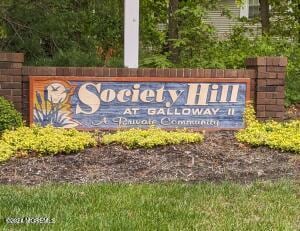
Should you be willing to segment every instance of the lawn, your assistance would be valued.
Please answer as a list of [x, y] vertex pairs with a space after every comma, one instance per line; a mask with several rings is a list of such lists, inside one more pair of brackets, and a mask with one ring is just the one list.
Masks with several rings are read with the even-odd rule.
[[[98, 184], [76, 185], [50, 185], [30, 187], [22, 186], [0, 186], [0, 213], [1, 221], [0, 230], [140, 230], [300, 230], [300, 184], [289, 181], [283, 181], [278, 183], [256, 183], [249, 185], [239, 185], [230, 183], [214, 184], [182, 184], [178, 183], [166, 184]], [[54, 224], [6, 224], [4, 219], [9, 217], [47, 217], [55, 220]]]

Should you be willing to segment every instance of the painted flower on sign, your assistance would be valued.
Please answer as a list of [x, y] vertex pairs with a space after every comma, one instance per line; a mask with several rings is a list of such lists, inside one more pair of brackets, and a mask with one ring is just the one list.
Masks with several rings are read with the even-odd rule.
[[72, 128], [77, 127], [79, 124], [73, 120], [70, 116], [70, 112], [66, 108], [64, 104], [68, 98], [68, 94], [70, 90], [66, 88], [63, 84], [59, 83], [53, 83], [45, 87], [43, 96], [39, 91], [35, 92], [34, 118], [34, 123], [38, 124], [42, 126], [51, 125], [55, 127]]

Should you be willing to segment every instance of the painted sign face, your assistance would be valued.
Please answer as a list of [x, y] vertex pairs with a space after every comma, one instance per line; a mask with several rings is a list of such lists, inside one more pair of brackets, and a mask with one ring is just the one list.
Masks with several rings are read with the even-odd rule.
[[181, 128], [202, 129], [236, 129], [243, 128], [243, 114], [246, 103], [249, 98], [249, 79], [230, 79], [156, 78], [135, 77], [129, 78], [117, 78], [41, 77], [30, 77], [30, 88], [31, 98], [30, 103], [31, 123], [38, 124], [44, 126], [50, 124], [56, 127], [84, 129], [107, 129], [130, 128], [136, 127], [143, 128], [154, 126], [169, 129]]

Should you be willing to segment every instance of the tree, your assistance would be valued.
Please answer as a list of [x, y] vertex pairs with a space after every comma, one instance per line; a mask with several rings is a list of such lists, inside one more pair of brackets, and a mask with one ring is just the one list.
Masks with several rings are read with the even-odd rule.
[[270, 5], [268, 0], [259, 0], [260, 4], [260, 13], [262, 29], [262, 33], [266, 35], [269, 34], [270, 26], [270, 12], [269, 14]]
[[179, 50], [177, 46], [176, 48], [174, 41], [178, 39], [179, 38], [178, 35], [179, 29], [178, 20], [176, 14], [179, 8], [179, 0], [170, 0], [169, 3], [169, 8], [168, 13], [169, 17], [168, 30], [168, 35], [167, 44], [168, 50], [170, 53], [170, 58], [169, 56], [170, 61], [174, 63], [178, 63], [179, 57]]

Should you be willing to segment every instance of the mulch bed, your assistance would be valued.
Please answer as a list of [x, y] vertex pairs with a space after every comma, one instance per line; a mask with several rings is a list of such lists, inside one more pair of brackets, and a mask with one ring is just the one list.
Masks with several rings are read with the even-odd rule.
[[206, 135], [205, 143], [199, 144], [181, 145], [161, 147], [153, 149], [145, 149], [127, 150], [119, 146], [102, 146], [86, 150], [84, 152], [74, 155], [61, 155], [44, 157], [38, 158], [34, 157], [26, 158], [15, 158], [5, 163], [0, 164], [0, 183], [5, 184], [19, 184], [34, 185], [46, 183], [68, 182], [73, 183], [102, 182], [160, 182], [173, 181], [196, 182], [211, 182], [230, 181], [242, 183], [247, 183], [258, 180], [275, 180], [283, 178], [298, 180], [300, 179], [300, 156], [292, 153], [276, 151], [265, 147], [254, 148], [238, 143], [234, 137], [234, 132], [214, 132]]

